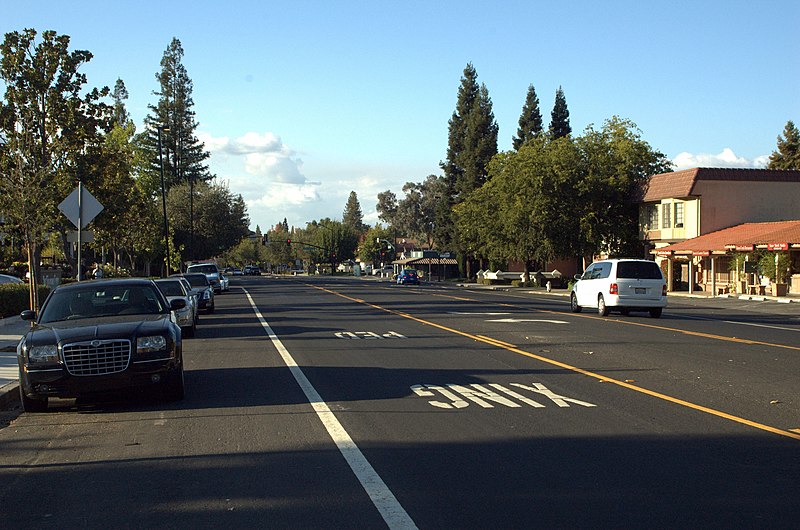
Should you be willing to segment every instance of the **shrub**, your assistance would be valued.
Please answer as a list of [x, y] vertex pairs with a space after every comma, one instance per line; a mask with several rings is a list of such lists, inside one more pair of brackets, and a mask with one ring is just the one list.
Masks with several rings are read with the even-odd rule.
[[[2, 284], [0, 287], [0, 316], [4, 317], [19, 315], [22, 311], [30, 308], [29, 289], [28, 284]], [[39, 297], [40, 303], [44, 301], [50, 290], [47, 286], [39, 286]]]

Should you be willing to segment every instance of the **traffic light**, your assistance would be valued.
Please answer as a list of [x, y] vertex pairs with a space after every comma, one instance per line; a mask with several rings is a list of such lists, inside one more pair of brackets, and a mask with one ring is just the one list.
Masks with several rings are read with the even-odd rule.
[[291, 245], [291, 239], [287, 239], [286, 241], [287, 245], [287, 247]]

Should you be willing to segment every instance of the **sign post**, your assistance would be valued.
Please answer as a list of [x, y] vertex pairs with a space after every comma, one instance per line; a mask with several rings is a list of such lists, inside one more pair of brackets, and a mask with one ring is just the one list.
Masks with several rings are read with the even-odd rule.
[[98, 215], [104, 208], [90, 192], [82, 186], [82, 182], [79, 181], [78, 187], [66, 198], [58, 205], [58, 209], [77, 227], [77, 280], [81, 281], [82, 277], [81, 260], [81, 243], [86, 239], [82, 235], [82, 229]]

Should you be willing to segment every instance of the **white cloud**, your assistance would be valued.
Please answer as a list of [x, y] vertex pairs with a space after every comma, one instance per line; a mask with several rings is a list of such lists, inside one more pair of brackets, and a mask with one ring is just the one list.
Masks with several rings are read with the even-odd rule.
[[204, 143], [207, 150], [211, 153], [212, 157], [216, 156], [225, 161], [236, 160], [242, 160], [244, 171], [253, 176], [260, 177], [269, 182], [300, 184], [308, 184], [307, 180], [301, 171], [303, 161], [295, 155], [297, 154], [283, 143], [280, 137], [269, 132], [262, 134], [254, 132], [249, 132], [233, 140], [228, 137], [214, 137], [207, 133], [198, 133], [198, 138]]
[[732, 149], [726, 147], [718, 154], [708, 154], [704, 153], [696, 154], [685, 152], [678, 154], [672, 161], [675, 166], [675, 170], [680, 170], [698, 167], [742, 168], [761, 168], [766, 167], [769, 157], [768, 155], [759, 156], [753, 159], [749, 159], [737, 156]]

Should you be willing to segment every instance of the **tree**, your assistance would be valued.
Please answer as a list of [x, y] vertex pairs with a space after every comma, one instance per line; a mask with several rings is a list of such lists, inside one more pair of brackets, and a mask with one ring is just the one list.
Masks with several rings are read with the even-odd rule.
[[114, 115], [113, 120], [114, 124], [123, 127], [130, 121], [130, 116], [125, 107], [125, 100], [128, 100], [129, 95], [123, 80], [118, 78], [113, 91], [114, 111]]
[[[244, 201], [241, 195], [233, 195], [226, 184], [200, 182], [195, 185], [194, 214], [195, 218], [194, 239], [194, 259], [206, 259], [220, 255], [232, 248], [243, 238], [249, 234], [249, 219]], [[170, 189], [168, 197], [168, 209], [171, 227], [175, 227], [174, 242], [176, 248], [185, 247], [189, 244], [191, 235], [188, 230], [190, 213], [187, 199], [189, 192], [189, 183], [182, 183]]]
[[386, 222], [394, 232], [395, 222], [397, 211], [397, 197], [390, 189], [380, 193], [377, 196], [376, 210], [378, 214], [378, 218], [382, 221]]
[[404, 185], [403, 190], [406, 195], [398, 204], [396, 219], [399, 227], [403, 233], [420, 241], [424, 241], [429, 248], [433, 248], [435, 244], [434, 232], [437, 219], [437, 207], [446, 193], [446, 185], [444, 179], [435, 175], [430, 175], [420, 184], [409, 182]]
[[456, 108], [449, 122], [447, 158], [445, 162], [440, 163], [444, 176], [446, 191], [438, 205], [434, 238], [441, 249], [458, 243], [459, 239], [455, 227], [452, 211], [452, 207], [462, 201], [474, 190], [481, 187], [486, 180], [488, 163], [497, 152], [497, 141], [498, 127], [495, 121], [487, 87], [477, 84], [477, 73], [472, 64], [468, 63], [462, 76], [457, 98]]
[[539, 100], [533, 84], [529, 84], [528, 90], [526, 98], [519, 121], [519, 126], [516, 137], [512, 137], [513, 147], [517, 152], [524, 143], [542, 134], [543, 130], [543, 122], [539, 106]]
[[638, 236], [638, 208], [632, 199], [634, 192], [644, 184], [649, 176], [670, 171], [672, 165], [665, 155], [655, 150], [641, 138], [641, 132], [633, 122], [615, 116], [605, 122], [602, 129], [596, 131], [590, 125], [576, 141], [581, 154], [584, 175], [576, 187], [578, 202], [576, 213], [580, 228], [577, 232], [580, 236], [576, 250], [579, 255], [589, 258], [601, 252], [613, 255], [637, 255], [642, 251]]
[[103, 130], [109, 129], [109, 107], [99, 101], [109, 93], [107, 88], [85, 91], [86, 77], [77, 70], [92, 58], [92, 54], [84, 50], [69, 51], [70, 36], [44, 31], [39, 42], [36, 30], [26, 29], [21, 32], [7, 33], [0, 49], [0, 77], [6, 89], [0, 112], [0, 207], [9, 222], [19, 227], [27, 249], [31, 276], [31, 308], [38, 308], [39, 265], [42, 245], [55, 219], [60, 219], [56, 206], [73, 189], [86, 166], [86, 159], [96, 154]]
[[768, 169], [795, 170], [800, 170], [800, 132], [792, 121], [788, 121], [784, 129], [783, 138], [779, 135], [777, 139], [777, 150], [770, 155]]
[[359, 233], [363, 233], [367, 228], [363, 223], [363, 215], [357, 195], [355, 191], [351, 191], [343, 213], [343, 223], [353, 229], [354, 232]]
[[195, 134], [199, 123], [195, 121], [194, 103], [192, 96], [193, 84], [182, 62], [184, 51], [180, 41], [174, 37], [165, 52], [161, 61], [161, 71], [155, 75], [160, 88], [152, 93], [160, 98], [157, 104], [149, 105], [150, 113], [144, 120], [147, 130], [144, 134], [150, 152], [151, 172], [160, 173], [158, 146], [158, 127], [163, 125], [162, 146], [166, 155], [164, 159], [165, 184], [167, 189], [178, 182], [207, 182], [213, 178], [205, 162], [210, 156]]
[[572, 131], [569, 120], [569, 113], [563, 89], [559, 86], [556, 93], [554, 106], [551, 115], [551, 121], [549, 127], [549, 134], [553, 140], [570, 135]]

